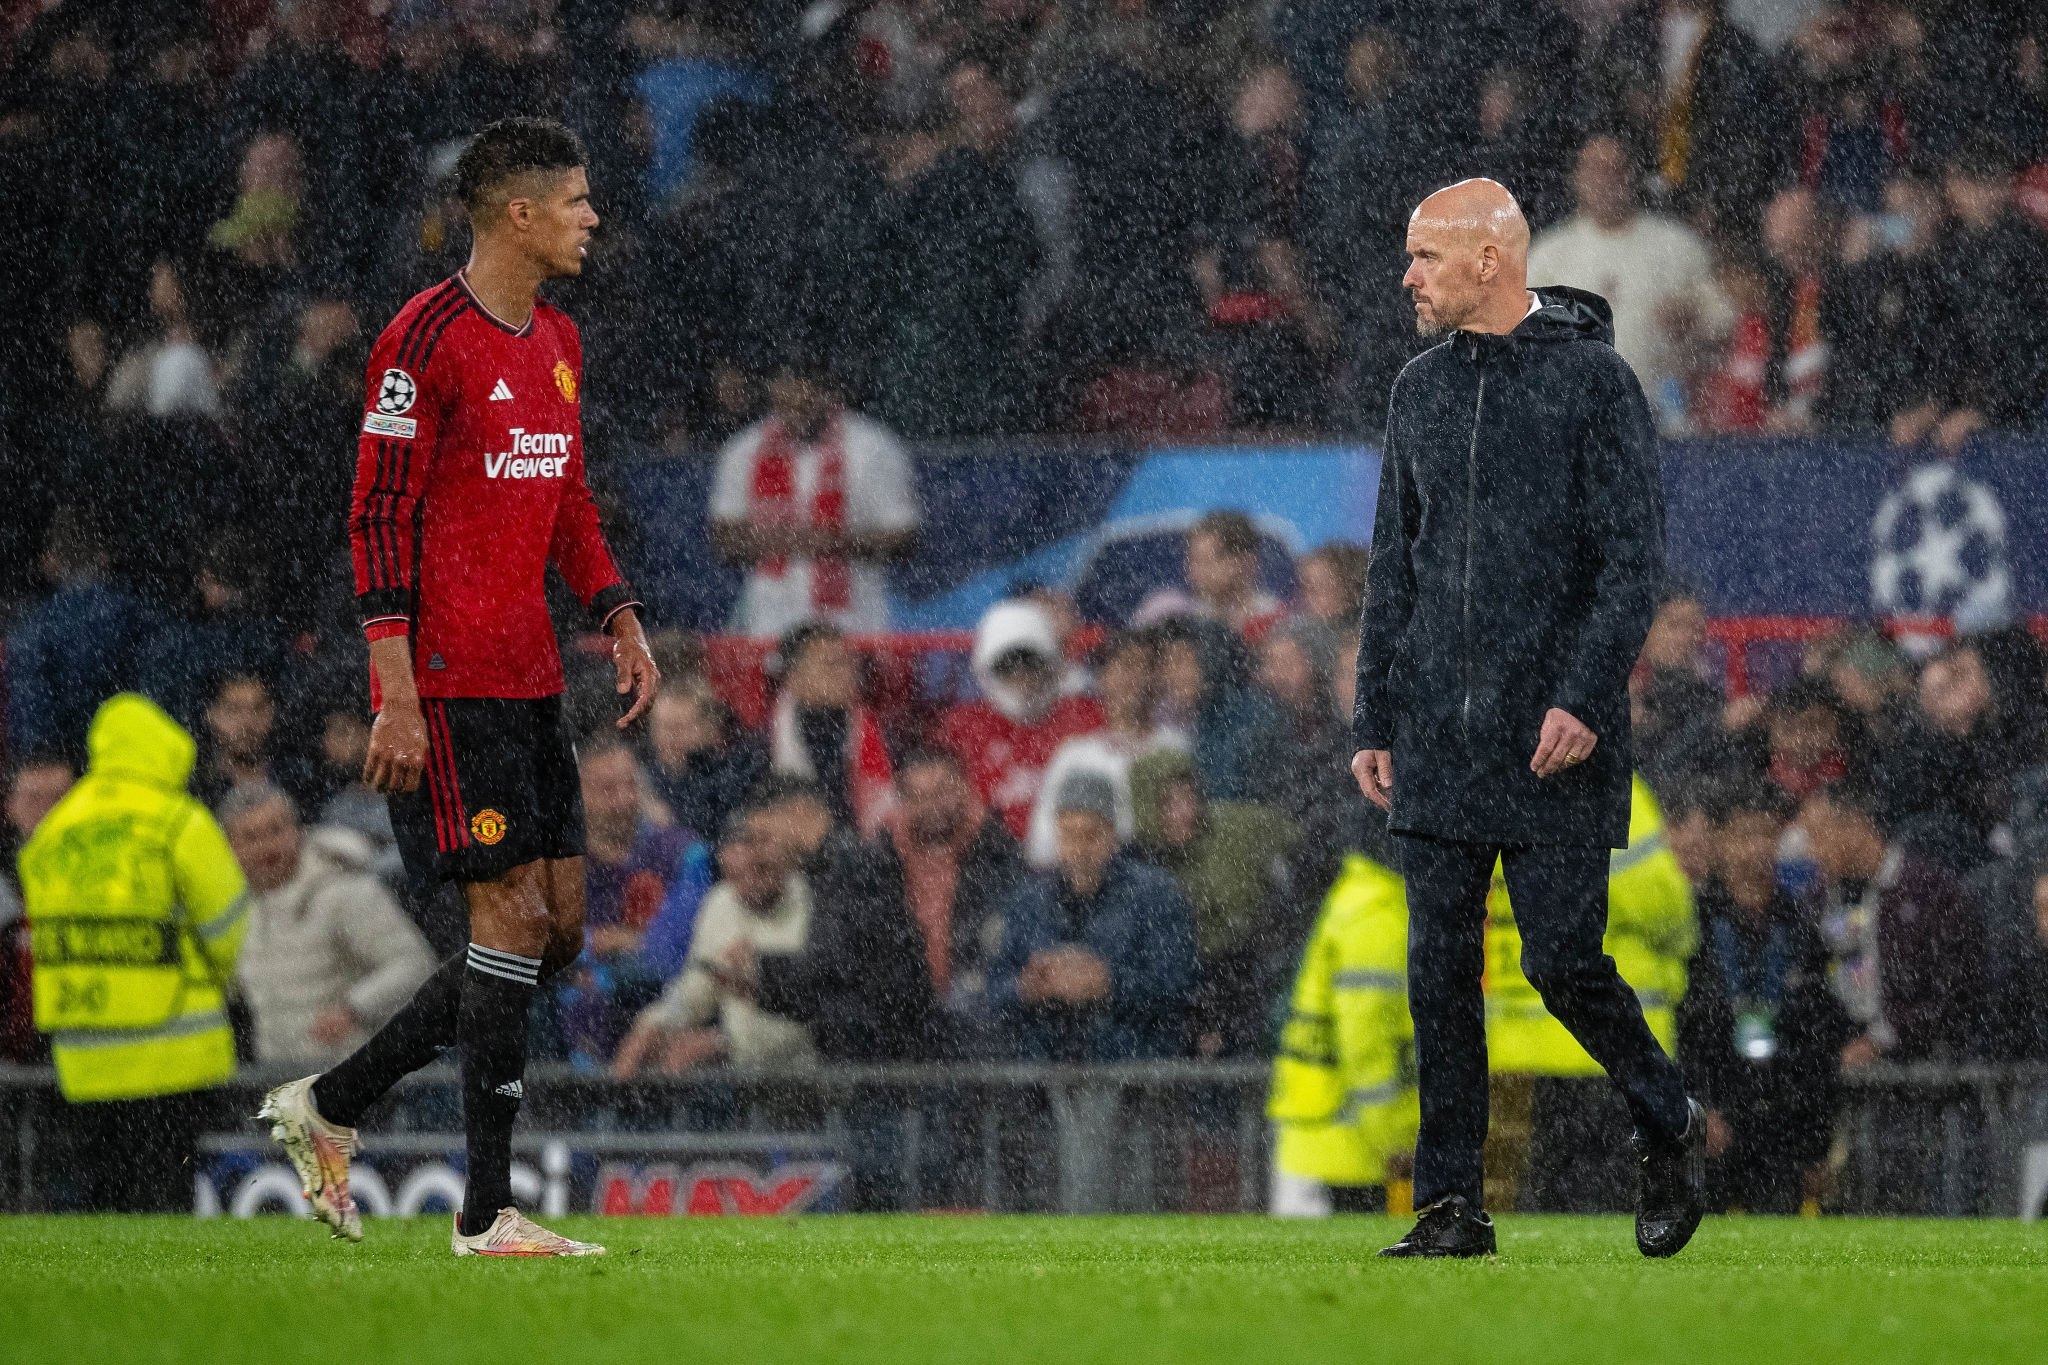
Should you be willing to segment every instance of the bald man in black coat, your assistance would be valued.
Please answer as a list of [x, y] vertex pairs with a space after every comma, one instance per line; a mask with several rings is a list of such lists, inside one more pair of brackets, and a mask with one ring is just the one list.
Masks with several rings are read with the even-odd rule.
[[1390, 811], [1410, 900], [1410, 988], [1422, 1113], [1415, 1164], [1416, 1229], [1384, 1255], [1480, 1255], [1494, 1250], [1494, 1228], [1481, 1208], [1488, 1088], [1481, 976], [1486, 892], [1499, 858], [1523, 938], [1523, 969], [1552, 1012], [1607, 1071], [1629, 1104], [1641, 1166], [1636, 1242], [1645, 1256], [1672, 1256], [1691, 1238], [1704, 1206], [1704, 1117], [1645, 1023], [1637, 1000], [1604, 951], [1609, 850], [1627, 845], [1631, 772], [1627, 678], [1644, 639], [1663, 577], [1662, 510], [1649, 413], [1637, 379], [1614, 350], [1606, 301], [1579, 290], [1526, 288], [1527, 226], [1511, 195], [1492, 180], [1466, 180], [1426, 198], [1409, 223], [1407, 287], [1421, 332], [1445, 339], [1409, 363], [1393, 385], [1359, 658], [1353, 769], [1367, 797]]

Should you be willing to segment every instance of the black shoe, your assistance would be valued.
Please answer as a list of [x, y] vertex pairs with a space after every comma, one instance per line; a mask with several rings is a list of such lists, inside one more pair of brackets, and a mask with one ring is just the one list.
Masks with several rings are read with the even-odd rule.
[[1487, 1213], [1473, 1209], [1463, 1196], [1451, 1195], [1437, 1201], [1424, 1209], [1413, 1229], [1401, 1240], [1377, 1253], [1383, 1257], [1448, 1258], [1474, 1257], [1494, 1254], [1496, 1249], [1494, 1225]]
[[1687, 1098], [1688, 1126], [1677, 1142], [1652, 1143], [1638, 1135], [1635, 1140], [1639, 1164], [1639, 1187], [1635, 1228], [1638, 1249], [1647, 1258], [1669, 1258], [1687, 1246], [1705, 1212], [1706, 1160], [1705, 1113], [1697, 1101]]

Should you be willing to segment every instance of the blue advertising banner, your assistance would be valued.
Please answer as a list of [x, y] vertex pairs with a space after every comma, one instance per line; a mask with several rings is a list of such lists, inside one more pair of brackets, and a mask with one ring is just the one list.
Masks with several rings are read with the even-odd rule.
[[[2014, 438], [1983, 441], [1956, 461], [1869, 443], [1786, 440], [1675, 443], [1662, 450], [1671, 563], [1704, 594], [1713, 615], [1952, 615], [1984, 620], [2048, 610], [2048, 444]], [[894, 574], [894, 624], [903, 629], [963, 629], [1021, 582], [1051, 583], [1070, 589], [1089, 620], [1120, 621], [1151, 588], [1179, 583], [1181, 531], [1205, 511], [1232, 507], [1251, 514], [1267, 538], [1266, 575], [1275, 591], [1291, 591], [1291, 556], [1331, 539], [1368, 539], [1379, 471], [1378, 450], [1364, 446], [1201, 447], [1152, 449], [1041, 447], [1020, 443], [915, 455], [925, 526], [917, 555]], [[705, 530], [711, 463], [701, 459], [654, 459], [625, 466], [611, 481], [643, 528], [636, 580], [666, 623], [707, 631], [725, 628], [740, 584], [737, 573], [712, 555]]]

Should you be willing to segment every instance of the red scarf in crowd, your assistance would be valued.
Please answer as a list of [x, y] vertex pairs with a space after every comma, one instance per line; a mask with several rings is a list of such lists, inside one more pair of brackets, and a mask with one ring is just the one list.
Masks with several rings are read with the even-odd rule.
[[[872, 839], [886, 824], [896, 809], [893, 767], [880, 726], [866, 706], [853, 706], [848, 717], [846, 752], [849, 801], [860, 835]], [[817, 780], [819, 776], [799, 729], [794, 699], [785, 693], [778, 698], [771, 716], [769, 731], [771, 769]]]
[[[807, 516], [797, 506], [796, 439], [780, 418], [770, 418], [765, 424], [752, 471], [752, 520], [758, 525], [794, 526], [842, 531], [846, 524], [846, 484], [842, 418], [836, 413], [829, 419], [813, 444], [821, 456], [818, 477]], [[846, 609], [851, 601], [850, 569], [844, 558], [818, 558], [811, 562], [811, 607], [820, 615]], [[762, 560], [758, 569], [773, 579], [782, 579], [788, 571], [788, 558], [780, 556]]]

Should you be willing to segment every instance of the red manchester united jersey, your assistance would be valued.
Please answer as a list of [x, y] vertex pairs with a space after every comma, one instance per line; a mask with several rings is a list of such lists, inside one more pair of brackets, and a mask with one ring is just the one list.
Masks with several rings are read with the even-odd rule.
[[562, 311], [537, 300], [526, 326], [513, 328], [486, 310], [459, 275], [407, 302], [371, 351], [350, 522], [355, 585], [369, 638], [410, 631], [418, 689], [421, 696], [530, 699], [560, 693], [565, 683], [543, 586], [551, 561], [600, 624], [633, 600], [605, 544], [585, 478], [579, 414], [582, 362], [578, 330]]

